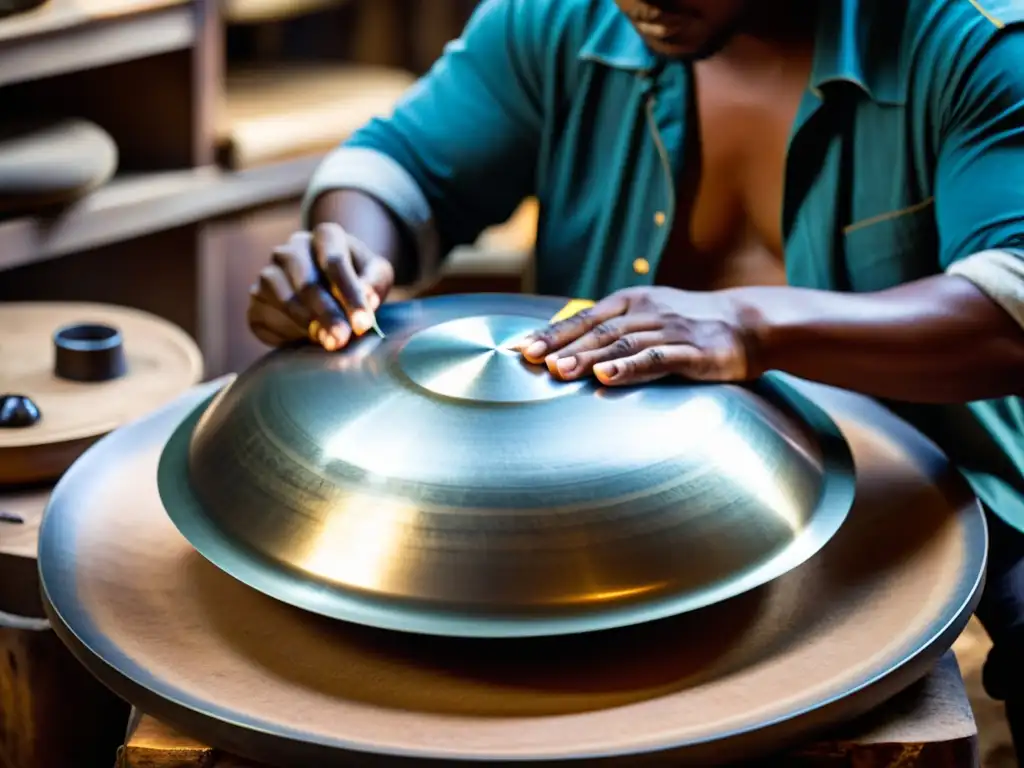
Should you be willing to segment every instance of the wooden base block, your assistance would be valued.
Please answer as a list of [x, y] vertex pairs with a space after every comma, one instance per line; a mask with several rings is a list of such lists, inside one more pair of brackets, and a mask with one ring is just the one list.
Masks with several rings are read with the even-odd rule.
[[111, 765], [124, 734], [124, 724], [130, 708], [100, 684], [77, 662], [52, 631], [45, 620], [23, 618], [0, 613], [0, 764], [6, 768], [73, 768]]
[[[815, 743], [791, 751], [777, 758], [757, 761], [759, 767], [830, 768], [975, 768], [978, 758], [977, 731], [957, 661], [951, 651], [939, 663], [929, 676], [868, 716]], [[134, 714], [127, 741], [119, 753], [118, 768], [270, 768], [227, 755], [178, 733], [154, 718], [141, 714]]]

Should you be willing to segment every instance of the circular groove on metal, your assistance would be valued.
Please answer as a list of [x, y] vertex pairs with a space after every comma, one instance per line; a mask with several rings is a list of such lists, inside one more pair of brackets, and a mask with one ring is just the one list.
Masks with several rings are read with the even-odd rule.
[[162, 446], [183, 418], [223, 384], [199, 386], [173, 405], [100, 441], [66, 474], [56, 489], [43, 523], [40, 545], [41, 579], [49, 617], [60, 636], [91, 671], [128, 701], [190, 734], [236, 754], [294, 768], [416, 761], [550, 764], [576, 760], [620, 764], [709, 765], [757, 757], [876, 706], [927, 672], [965, 626], [980, 594], [987, 542], [981, 505], [933, 445], [882, 407], [865, 398], [795, 383], [830, 412], [850, 441], [858, 468], [857, 503], [835, 538], [805, 565], [750, 593], [699, 611], [636, 627], [582, 636], [516, 640], [433, 638], [371, 629], [302, 612], [248, 588], [199, 556], [165, 516], [155, 478]]
[[403, 347], [399, 355], [400, 367], [411, 380], [433, 394], [449, 398], [489, 404], [500, 403], [523, 403], [551, 399], [580, 391], [586, 382], [560, 382], [553, 378], [545, 368], [527, 365], [513, 344], [538, 328], [536, 318], [512, 315], [490, 315], [464, 318], [447, 322], [416, 332]]
[[467, 637], [523, 637], [596, 631], [653, 620], [711, 605], [767, 583], [813, 556], [840, 528], [853, 500], [853, 468], [848, 446], [829, 416], [787, 384], [771, 377], [747, 388], [666, 382], [628, 390], [604, 389], [596, 381], [562, 384], [506, 348], [555, 314], [565, 301], [521, 297], [459, 296], [386, 306], [377, 317], [388, 337], [365, 337], [347, 353], [332, 355], [310, 348], [272, 353], [183, 421], [165, 448], [158, 477], [164, 504], [181, 533], [211, 562], [247, 584], [287, 603], [331, 617], [386, 629]]

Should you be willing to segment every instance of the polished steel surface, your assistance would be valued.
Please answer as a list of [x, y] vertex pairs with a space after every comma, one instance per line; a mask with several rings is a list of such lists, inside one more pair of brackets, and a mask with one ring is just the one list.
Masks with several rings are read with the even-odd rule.
[[554, 315], [564, 301], [504, 296], [462, 296], [386, 306], [377, 314], [386, 338], [368, 334], [341, 355], [308, 348], [272, 353], [183, 423], [167, 446], [161, 468], [161, 489], [172, 520], [202, 554], [246, 583], [297, 606], [359, 623], [433, 634], [509, 636], [576, 632], [634, 623], [701, 607], [754, 588], [805, 561], [837, 531], [853, 499], [849, 450], [828, 417], [785, 385], [766, 382], [751, 388], [668, 383], [624, 391], [605, 390], [593, 381], [560, 384], [542, 368], [527, 365], [510, 346]]
[[858, 467], [856, 506], [828, 546], [804, 565], [734, 600], [656, 622], [585, 635], [507, 640], [431, 637], [368, 628], [302, 611], [249, 588], [199, 556], [168, 519], [155, 479], [162, 449], [182, 420], [225, 385], [221, 380], [197, 387], [171, 406], [119, 430], [95, 445], [68, 471], [53, 493], [40, 534], [39, 557], [42, 591], [52, 627], [86, 667], [128, 702], [214, 747], [272, 765], [318, 768], [358, 765], [532, 765], [699, 766], [760, 763], [765, 755], [871, 710], [931, 670], [966, 624], [981, 592], [987, 543], [984, 517], [968, 485], [933, 444], [871, 399], [792, 382], [829, 412], [847, 437]]

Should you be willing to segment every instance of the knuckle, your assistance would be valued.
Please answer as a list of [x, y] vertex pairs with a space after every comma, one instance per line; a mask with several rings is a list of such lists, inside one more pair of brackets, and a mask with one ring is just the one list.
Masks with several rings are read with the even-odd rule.
[[313, 236], [317, 238], [334, 238], [343, 237], [345, 233], [344, 229], [338, 224], [334, 222], [324, 222], [317, 225], [313, 231]]
[[565, 326], [570, 328], [580, 326], [585, 326], [591, 324], [595, 315], [595, 314], [592, 308], [586, 308], [559, 324], [560, 325], [565, 324]]
[[633, 336], [623, 336], [616, 340], [612, 347], [612, 351], [617, 354], [629, 354], [633, 353], [636, 347], [636, 342]]
[[666, 320], [665, 325], [666, 329], [675, 337], [689, 337], [691, 330], [691, 324], [687, 319], [677, 314], [673, 314]]
[[608, 322], [601, 322], [593, 328], [593, 333], [600, 343], [604, 344], [613, 340], [616, 335], [616, 329]]
[[259, 280], [264, 281], [271, 281], [285, 277], [285, 276], [281, 268], [274, 264], [270, 264], [261, 269], [259, 275]]
[[646, 355], [648, 362], [653, 366], [661, 366], [665, 361], [665, 354], [664, 350], [658, 347], [652, 347], [647, 350]]

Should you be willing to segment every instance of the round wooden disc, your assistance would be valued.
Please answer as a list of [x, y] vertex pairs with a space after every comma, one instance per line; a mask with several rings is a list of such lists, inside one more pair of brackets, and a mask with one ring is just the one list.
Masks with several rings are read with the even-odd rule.
[[[202, 377], [202, 357], [196, 344], [183, 330], [163, 319], [135, 309], [100, 304], [27, 302], [23, 303], [0, 303], [0, 356], [5, 362], [0, 368], [0, 394], [28, 395], [38, 406], [43, 416], [33, 427], [0, 429], [0, 485], [42, 482], [57, 478], [95, 439], [167, 403], [197, 383]], [[103, 323], [117, 328], [122, 333], [128, 372], [119, 379], [100, 383], [79, 383], [55, 377], [53, 334], [62, 326], [80, 323]]]
[[858, 468], [858, 501], [836, 538], [806, 565], [753, 593], [678, 618], [615, 631], [540, 640], [474, 640], [425, 637], [357, 627], [303, 612], [249, 589], [199, 557], [170, 523], [158, 494], [155, 472], [162, 447], [176, 425], [224, 382], [198, 387], [166, 409], [109, 436], [71, 469], [55, 492], [43, 524], [39, 561], [49, 614], [56, 630], [89, 668], [124, 698], [187, 733], [233, 753], [290, 767], [379, 764], [375, 760], [556, 761], [587, 758], [633, 765], [646, 761], [701, 765], [756, 757], [873, 707], [924, 674], [963, 629], [977, 601], [988, 539], [980, 505], [933, 445], [872, 401], [819, 387], [806, 390], [831, 413], [849, 439]]

